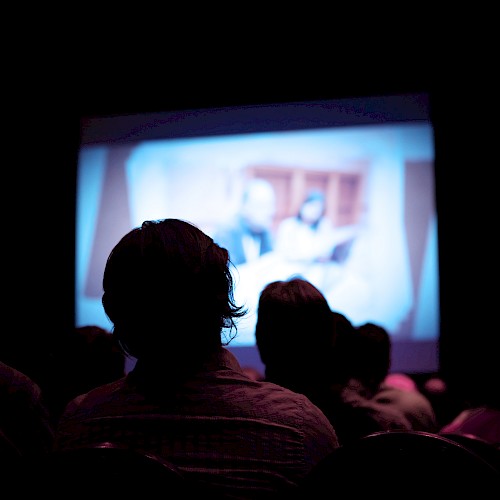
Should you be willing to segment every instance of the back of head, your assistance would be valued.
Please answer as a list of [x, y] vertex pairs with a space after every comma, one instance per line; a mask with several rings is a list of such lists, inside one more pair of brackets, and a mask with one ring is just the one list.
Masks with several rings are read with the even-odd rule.
[[334, 358], [333, 365], [335, 372], [335, 382], [341, 385], [346, 384], [351, 375], [350, 373], [352, 361], [351, 361], [350, 357], [352, 338], [356, 331], [356, 327], [352, 323], [345, 315], [337, 311], [332, 310], [334, 345]]
[[97, 325], [77, 326], [61, 339], [54, 348], [54, 356], [52, 360], [54, 379], [45, 391], [52, 412], [56, 417], [60, 415], [70, 400], [97, 387], [117, 380], [125, 375], [125, 356], [117, 344], [113, 334], [109, 331]]
[[368, 322], [357, 327], [354, 334], [352, 348], [352, 370], [351, 375], [361, 381], [368, 387], [376, 388], [382, 383], [389, 372], [391, 363], [391, 340], [389, 334], [382, 326]]
[[221, 346], [221, 328], [235, 326], [234, 319], [244, 314], [241, 308], [236, 306], [233, 300], [233, 285], [229, 265], [228, 252], [213, 242], [211, 238], [191, 223], [176, 219], [165, 219], [156, 221], [146, 221], [126, 234], [111, 251], [104, 270], [102, 302], [106, 313], [114, 325], [114, 334], [125, 352], [138, 359], [162, 359], [170, 363], [187, 363], [187, 358], [182, 356], [182, 351], [188, 351], [190, 360], [202, 359]]
[[259, 298], [256, 328], [256, 340], [261, 359], [266, 369], [266, 378], [284, 383], [283, 379], [295, 383], [310, 377], [324, 376], [331, 367], [330, 361], [333, 329], [331, 311], [325, 297], [312, 283], [300, 278], [294, 278], [287, 281], [276, 281], [269, 284], [262, 290]]
[[67, 365], [72, 374], [76, 395], [84, 393], [93, 388], [116, 380], [125, 375], [125, 357], [116, 344], [113, 334], [109, 331], [96, 325], [87, 325], [74, 328], [73, 335], [69, 335], [68, 342], [69, 353], [64, 353], [67, 357]]

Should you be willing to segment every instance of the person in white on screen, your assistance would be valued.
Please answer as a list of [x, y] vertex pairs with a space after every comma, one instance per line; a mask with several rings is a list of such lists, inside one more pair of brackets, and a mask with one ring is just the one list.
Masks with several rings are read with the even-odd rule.
[[276, 239], [276, 250], [288, 260], [310, 263], [317, 262], [322, 262], [330, 260], [335, 244], [335, 234], [332, 222], [325, 214], [325, 196], [321, 191], [313, 190], [305, 198], [297, 214], [282, 221], [278, 227]]

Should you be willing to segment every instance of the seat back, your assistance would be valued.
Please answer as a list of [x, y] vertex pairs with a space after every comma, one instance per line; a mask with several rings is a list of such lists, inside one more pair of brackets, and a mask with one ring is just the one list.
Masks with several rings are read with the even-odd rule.
[[15, 485], [24, 474], [24, 462], [22, 454], [19, 450], [6, 434], [0, 428], [0, 479], [5, 488], [9, 488], [11, 484]]
[[339, 448], [335, 450], [314, 468], [301, 486], [299, 497], [306, 499], [336, 498], [340, 492], [348, 492], [349, 497], [380, 494], [385, 498], [403, 498], [407, 496], [430, 496], [438, 494], [446, 495], [463, 493], [487, 494], [500, 488], [500, 473], [481, 457], [457, 442], [436, 434], [420, 431], [384, 431], [371, 434]]
[[477, 436], [469, 434], [465, 434], [458, 432], [448, 432], [444, 433], [439, 433], [443, 436], [459, 443], [481, 457], [488, 462], [500, 472], [500, 447]]
[[50, 452], [43, 463], [33, 463], [34, 491], [47, 493], [49, 498], [71, 498], [76, 494], [82, 498], [86, 496], [100, 498], [108, 495], [112, 498], [147, 498], [153, 495], [157, 496], [159, 491], [164, 491], [163, 498], [178, 498], [185, 497], [187, 493], [195, 492], [195, 488], [174, 465], [155, 455], [135, 449], [118, 446], [111, 443], [102, 443], [97, 445]]

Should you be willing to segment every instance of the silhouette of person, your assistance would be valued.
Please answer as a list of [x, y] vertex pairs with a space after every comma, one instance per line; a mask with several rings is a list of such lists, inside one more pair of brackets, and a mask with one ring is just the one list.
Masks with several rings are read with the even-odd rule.
[[375, 323], [367, 322], [359, 326], [352, 332], [348, 342], [349, 348], [343, 352], [350, 375], [350, 377], [343, 390], [343, 398], [348, 401], [362, 404], [368, 401], [399, 410], [410, 422], [412, 430], [434, 432], [438, 430], [437, 418], [431, 403], [425, 395], [418, 390], [409, 390], [398, 387], [388, 382], [387, 378], [390, 372], [392, 347], [390, 336], [386, 329]]
[[20, 457], [33, 458], [43, 457], [45, 453], [51, 449], [54, 436], [54, 432], [50, 417], [50, 413], [40, 386], [24, 373], [9, 365], [0, 361], [0, 403], [2, 410], [0, 414], [0, 433], [5, 443], [9, 443], [12, 451]]
[[[218, 498], [269, 498], [293, 490], [317, 462], [339, 446], [334, 428], [319, 408], [303, 395], [269, 382], [254, 380], [247, 376], [233, 354], [225, 347], [234, 336], [238, 321], [247, 311], [234, 301], [233, 282], [228, 251], [191, 223], [176, 219], [165, 219], [156, 221], [146, 221], [126, 234], [111, 251], [104, 270], [102, 304], [113, 325], [113, 333], [126, 353], [137, 359], [135, 366], [125, 377], [80, 395], [68, 404], [56, 430], [55, 450], [60, 450], [105, 441], [129, 447], [137, 447], [168, 459], [189, 479], [208, 486]], [[224, 328], [230, 332], [222, 339]]]
[[[361, 405], [342, 400], [343, 381], [347, 379], [348, 367], [343, 365], [343, 355], [346, 343], [344, 339], [349, 338], [355, 328], [348, 319], [339, 313], [332, 312], [326, 299], [320, 290], [309, 281], [299, 277], [293, 277], [287, 280], [270, 282], [262, 291], [259, 298], [255, 336], [260, 356], [265, 368], [265, 380], [273, 382], [305, 395], [320, 408], [330, 420], [342, 444], [375, 431], [396, 429], [407, 430], [411, 428], [410, 423], [399, 410], [369, 401]], [[341, 340], [337, 345], [337, 336]]]
[[108, 330], [96, 325], [77, 326], [60, 340], [55, 349], [53, 361], [54, 367], [54, 378], [51, 382], [47, 397], [50, 407], [54, 423], [56, 422], [68, 402], [75, 397], [101, 385], [111, 382], [125, 376], [125, 363], [126, 359], [124, 354], [117, 344], [113, 334]]
[[[282, 258], [284, 265], [288, 266], [288, 277], [295, 275], [300, 275], [315, 285], [325, 294], [340, 279], [342, 265], [347, 256], [348, 252], [356, 231], [354, 227], [343, 228], [335, 227], [332, 221], [326, 214], [326, 201], [325, 194], [318, 190], [311, 190], [304, 199], [297, 213], [282, 220], [277, 228], [275, 244], [275, 251]], [[343, 247], [343, 256], [338, 252]]]

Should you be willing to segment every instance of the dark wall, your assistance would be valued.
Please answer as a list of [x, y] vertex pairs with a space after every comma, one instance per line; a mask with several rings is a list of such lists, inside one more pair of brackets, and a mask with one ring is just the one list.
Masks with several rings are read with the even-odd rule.
[[439, 228], [443, 319], [441, 345], [441, 369], [469, 392], [487, 392], [492, 390], [499, 395], [500, 372], [498, 312], [498, 253], [496, 241], [498, 188], [495, 178], [498, 143], [494, 122], [499, 110], [497, 100], [481, 74], [477, 72], [464, 80], [462, 75], [448, 78], [434, 92], [435, 107], [436, 155]]

